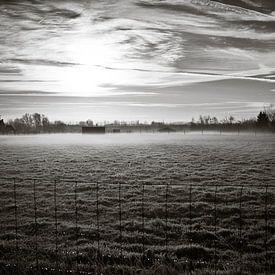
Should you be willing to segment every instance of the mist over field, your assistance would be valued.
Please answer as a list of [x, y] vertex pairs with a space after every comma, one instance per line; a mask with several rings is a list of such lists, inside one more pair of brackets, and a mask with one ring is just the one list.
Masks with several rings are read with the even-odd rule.
[[257, 184], [261, 185], [274, 182], [274, 163], [275, 143], [273, 134], [261, 134], [255, 137], [253, 133], [248, 133], [238, 136], [237, 133], [220, 135], [218, 133], [202, 134], [164, 133], [166, 134], [123, 134], [91, 135], [69, 134], [2, 136], [0, 138], [1, 160], [0, 175], [5, 177], [40, 178], [44, 179], [67, 178], [78, 180], [108, 182], [114, 178], [118, 178], [126, 182], [136, 182], [145, 180], [147, 182], [200, 182], [204, 184], [211, 183]]

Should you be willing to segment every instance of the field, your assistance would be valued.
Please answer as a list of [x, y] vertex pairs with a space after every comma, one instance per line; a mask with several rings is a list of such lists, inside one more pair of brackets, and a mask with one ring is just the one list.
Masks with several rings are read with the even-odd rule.
[[231, 134], [220, 135], [215, 133], [189, 134], [174, 133], [170, 134], [117, 134], [84, 136], [76, 134], [60, 135], [0, 136], [0, 191], [1, 210], [0, 215], [0, 260], [2, 273], [14, 272], [20, 266], [20, 274], [29, 269], [36, 273], [67, 272], [100, 274], [261, 274], [274, 272], [275, 242], [275, 208], [274, 204], [275, 184], [275, 135]]

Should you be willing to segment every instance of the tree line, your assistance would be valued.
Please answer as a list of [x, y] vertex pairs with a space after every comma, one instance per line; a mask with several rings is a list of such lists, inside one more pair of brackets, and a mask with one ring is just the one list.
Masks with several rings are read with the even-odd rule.
[[[160, 129], [164, 127], [170, 127], [171, 130], [174, 125], [182, 125], [184, 129], [197, 130], [201, 129], [210, 130], [216, 130], [220, 129], [227, 130], [251, 130], [255, 129], [275, 131], [275, 111], [271, 105], [258, 113], [257, 117], [249, 119], [237, 120], [231, 115], [220, 120], [214, 116], [199, 116], [198, 120], [193, 119], [189, 122], [169, 123], [152, 121], [151, 123], [142, 123], [138, 121], [134, 122], [124, 122], [115, 121], [111, 123], [106, 122], [99, 124], [108, 127], [117, 126], [141, 127], [143, 126], [155, 128], [159, 126]], [[26, 113], [20, 118], [10, 119], [6, 125], [13, 127], [15, 133], [56, 133], [77, 132], [81, 132], [81, 127], [86, 126], [98, 126], [91, 119], [74, 124], [68, 123], [58, 120], [51, 122], [46, 115], [38, 113], [28, 114], [30, 113]]]
[[220, 129], [244, 130], [252, 130], [254, 129], [275, 131], [275, 110], [272, 105], [264, 108], [264, 110], [260, 111], [258, 115], [254, 118], [247, 119], [237, 120], [232, 116], [228, 116], [219, 121], [216, 117], [206, 116], [200, 116], [196, 122], [193, 118], [191, 122], [191, 127], [196, 128], [215, 129], [219, 128]]
[[38, 113], [28, 114], [30, 113], [26, 113], [20, 118], [11, 119], [8, 121], [8, 125], [11, 125], [14, 129], [15, 133], [54, 133], [77, 132], [79, 127], [80, 126], [76, 125], [68, 124], [62, 121], [58, 120], [51, 122], [46, 115]]

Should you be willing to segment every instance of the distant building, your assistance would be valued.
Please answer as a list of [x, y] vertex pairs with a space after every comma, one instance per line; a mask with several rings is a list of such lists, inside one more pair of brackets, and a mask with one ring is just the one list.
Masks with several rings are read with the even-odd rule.
[[105, 126], [99, 127], [101, 126], [82, 126], [82, 134], [102, 134], [106, 133], [106, 129]]
[[169, 126], [163, 126], [165, 127], [161, 127], [159, 130], [159, 132], [169, 132], [167, 133], [171, 132], [173, 132], [177, 131], [173, 128]]
[[120, 133], [122, 131], [120, 129], [116, 128], [112, 130], [112, 133]]

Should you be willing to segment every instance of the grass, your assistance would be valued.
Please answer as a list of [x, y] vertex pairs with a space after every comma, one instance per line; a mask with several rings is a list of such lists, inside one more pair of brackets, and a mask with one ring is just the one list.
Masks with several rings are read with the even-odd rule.
[[[1, 174], [10, 179], [1, 179], [1, 201], [0, 260], [3, 273], [14, 273], [18, 271], [14, 266], [19, 262], [20, 274], [27, 272], [54, 274], [55, 269], [64, 270], [81, 271], [93, 274], [97, 271], [103, 274], [184, 274], [192, 270], [192, 274], [212, 274], [216, 268], [218, 274], [263, 274], [266, 268], [270, 273], [274, 271], [274, 239], [275, 227], [274, 186], [265, 189], [266, 184], [271, 185], [274, 180], [274, 173], [271, 168], [274, 163], [273, 147], [274, 143], [272, 138], [266, 137], [236, 137], [230, 140], [226, 137], [198, 138], [155, 143], [149, 142], [140, 144], [114, 145], [73, 144], [69, 146], [59, 145], [29, 145], [5, 144], [0, 145], [4, 164], [0, 169]], [[18, 228], [17, 234], [19, 249], [16, 253], [16, 234], [15, 230], [13, 177], [26, 178], [26, 174], [30, 177], [36, 175], [36, 184], [37, 222], [34, 218], [33, 180], [16, 181]], [[55, 232], [54, 178], [61, 176], [57, 183], [57, 236]], [[75, 182], [68, 180], [60, 180], [64, 177], [78, 179], [77, 188], [77, 196], [75, 201]], [[35, 270], [37, 257], [40, 271]], [[121, 205], [119, 201], [119, 182], [121, 182], [120, 191]], [[190, 183], [192, 185], [190, 205]], [[97, 193], [96, 182], [100, 185]], [[97, 200], [99, 215], [97, 220]], [[75, 202], [77, 207], [77, 226], [76, 213]]]

